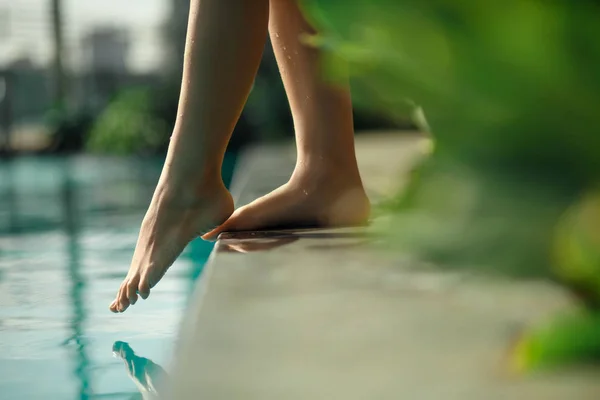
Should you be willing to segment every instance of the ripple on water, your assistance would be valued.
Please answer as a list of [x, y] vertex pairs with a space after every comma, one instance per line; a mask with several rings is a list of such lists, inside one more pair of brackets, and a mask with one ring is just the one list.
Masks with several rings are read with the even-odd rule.
[[139, 302], [124, 315], [112, 315], [107, 308], [129, 266], [140, 223], [160, 170], [161, 161], [104, 160], [95, 158], [77, 157], [70, 159], [18, 159], [12, 163], [0, 163], [0, 370], [0, 398], [49, 399], [87, 398], [93, 394], [114, 398], [130, 398], [138, 389], [120, 359], [113, 357], [113, 344], [118, 341], [128, 343], [139, 357], [151, 358], [158, 366], [167, 364], [182, 313], [193, 284], [192, 278], [202, 266], [210, 250], [210, 244], [195, 241], [172, 268], [176, 272], [167, 275], [148, 300]]

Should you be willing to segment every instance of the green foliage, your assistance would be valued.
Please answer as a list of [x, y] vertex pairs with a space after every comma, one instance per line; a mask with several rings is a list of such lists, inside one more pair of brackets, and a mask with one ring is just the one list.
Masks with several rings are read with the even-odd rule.
[[600, 78], [596, 72], [600, 63], [600, 19], [597, 7], [588, 1], [511, 0], [506, 2], [387, 0], [367, 0], [348, 2], [341, 0], [304, 0], [305, 9], [322, 33], [314, 41], [328, 52], [325, 69], [330, 74], [347, 74], [364, 89], [355, 94], [363, 105], [385, 109], [392, 114], [407, 114], [406, 104], [417, 104], [423, 106], [440, 148], [446, 148], [462, 160], [497, 168], [521, 164], [528, 169], [560, 168], [568, 180], [592, 179], [592, 171], [600, 170], [600, 135], [596, 135], [597, 109], [600, 98]]
[[[332, 80], [351, 78], [361, 105], [399, 117], [411, 115], [421, 106], [436, 143], [434, 153], [417, 167], [407, 188], [384, 206], [393, 216], [386, 220], [390, 248], [407, 252], [446, 267], [475, 267], [516, 276], [543, 277], [556, 280], [572, 290], [589, 309], [597, 309], [600, 296], [600, 202], [594, 193], [600, 182], [600, 3], [589, 0], [428, 1], [408, 0], [303, 0], [304, 10], [321, 34], [307, 41], [325, 50], [324, 71]], [[600, 332], [597, 316], [578, 324], [570, 320], [541, 336], [533, 331], [531, 357], [560, 359], [598, 353], [599, 343], [595, 339], [569, 349], [568, 340], [544, 339], [557, 336], [596, 338]], [[573, 223], [572, 213], [583, 213], [579, 223]], [[597, 200], [580, 202], [590, 196]]]
[[75, 111], [69, 110], [67, 106], [63, 104], [56, 104], [47, 111], [44, 116], [44, 121], [52, 136], [52, 151], [56, 153], [66, 153], [78, 151], [83, 147], [93, 119], [89, 112], [85, 109], [80, 109]]
[[570, 286], [573, 290], [589, 307], [600, 311], [600, 192], [595, 191], [586, 194], [580, 201], [575, 203], [564, 215], [557, 227], [554, 250], [554, 273], [561, 281]]
[[581, 312], [556, 318], [550, 322], [530, 330], [518, 339], [514, 351], [514, 368], [518, 371], [526, 371], [550, 369], [581, 362], [592, 363], [600, 363], [600, 313], [593, 313]]
[[88, 151], [117, 154], [134, 154], [153, 153], [167, 146], [170, 133], [169, 125], [159, 117], [155, 109], [153, 93], [150, 89], [138, 88], [123, 91], [110, 103], [98, 118], [91, 130], [87, 144]]
[[419, 176], [394, 203], [394, 211], [402, 212], [390, 229], [397, 236], [392, 245], [411, 249], [422, 257], [452, 264], [487, 265], [495, 269], [549, 276], [554, 229], [561, 215], [583, 192], [600, 180], [600, 115], [597, 111], [600, 97], [600, 52], [600, 14], [593, 2], [522, 0], [497, 2], [390, 0], [304, 0], [304, 10], [321, 33], [308, 41], [326, 51], [324, 71], [335, 79], [349, 78], [363, 88], [357, 95], [361, 104], [401, 116], [412, 113], [421, 105], [436, 141], [434, 154], [417, 170]]

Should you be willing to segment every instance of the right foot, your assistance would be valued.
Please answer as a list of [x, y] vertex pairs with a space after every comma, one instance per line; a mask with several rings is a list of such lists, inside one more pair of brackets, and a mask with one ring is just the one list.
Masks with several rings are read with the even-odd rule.
[[233, 201], [230, 194], [221, 182], [214, 185], [208, 185], [201, 190], [202, 195], [194, 195], [179, 193], [170, 193], [168, 189], [157, 189], [153, 199], [142, 224], [130, 269], [119, 290], [115, 299], [110, 306], [110, 310], [114, 312], [122, 312], [137, 301], [138, 295], [145, 299], [149, 294], [151, 288], [155, 286], [191, 240], [222, 224], [233, 213]]
[[316, 166], [301, 166], [297, 168], [289, 182], [279, 188], [247, 205], [236, 210], [225, 223], [202, 237], [208, 240], [214, 240], [221, 232], [232, 231], [247, 231], [284, 228], [323, 227], [335, 227], [363, 225], [367, 223], [370, 212], [370, 203], [363, 186], [357, 170], [351, 167], [343, 168], [322, 163]]

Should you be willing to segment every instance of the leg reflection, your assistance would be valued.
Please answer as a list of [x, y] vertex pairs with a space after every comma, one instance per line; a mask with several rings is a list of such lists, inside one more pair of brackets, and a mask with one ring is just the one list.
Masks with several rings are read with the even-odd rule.
[[117, 357], [121, 358], [124, 362], [129, 376], [133, 380], [141, 394], [143, 399], [147, 400], [152, 399], [164, 399], [161, 394], [167, 379], [167, 373], [161, 366], [146, 358], [137, 356], [131, 347], [127, 343], [118, 341], [113, 344], [113, 354]]

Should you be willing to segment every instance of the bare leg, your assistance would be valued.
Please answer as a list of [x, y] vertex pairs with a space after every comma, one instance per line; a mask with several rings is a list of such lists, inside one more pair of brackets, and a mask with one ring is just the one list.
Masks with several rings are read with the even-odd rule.
[[221, 178], [221, 165], [228, 141], [246, 100], [258, 68], [267, 33], [269, 8], [268, 0], [193, 0], [191, 4], [182, 86], [177, 121], [160, 180], [143, 222], [129, 272], [110, 308], [114, 312], [122, 312], [137, 301], [138, 293], [145, 298], [190, 241], [225, 221], [233, 212], [233, 201]]
[[298, 8], [295, 0], [270, 0], [269, 31], [293, 115], [297, 141], [297, 162], [295, 170], [289, 182], [273, 192], [234, 212], [225, 224], [203, 237], [214, 238], [222, 231], [250, 230], [281, 226], [335, 226], [361, 224], [368, 219], [370, 205], [363, 188], [355, 157], [352, 106], [348, 88], [333, 87], [321, 80], [319, 66], [319, 52], [302, 44], [299, 39], [302, 34], [314, 32], [305, 20]]

